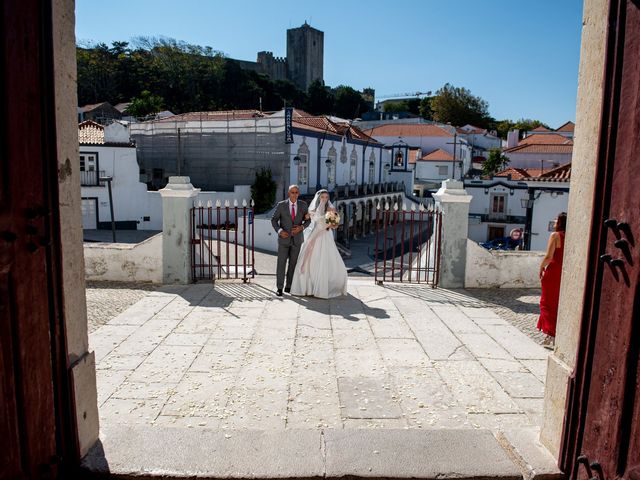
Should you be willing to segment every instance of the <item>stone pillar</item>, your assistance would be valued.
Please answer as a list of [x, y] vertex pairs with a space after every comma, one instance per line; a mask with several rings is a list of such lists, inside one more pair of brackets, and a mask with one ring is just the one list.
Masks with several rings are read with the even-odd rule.
[[171, 176], [165, 188], [159, 191], [162, 197], [163, 219], [163, 283], [170, 284], [188, 284], [191, 280], [190, 217], [190, 210], [200, 190], [193, 187], [188, 176]]
[[442, 226], [439, 286], [446, 288], [463, 288], [465, 279], [467, 247], [469, 207], [472, 196], [468, 195], [462, 182], [453, 180], [442, 181], [442, 187], [433, 195], [437, 207], [442, 213]]
[[575, 367], [583, 309], [583, 301], [587, 274], [590, 230], [593, 212], [593, 204], [600, 132], [601, 105], [603, 100], [606, 47], [609, 2], [602, 0], [584, 0], [576, 115], [576, 121], [568, 212], [568, 217], [554, 352], [549, 356], [545, 386], [544, 411], [540, 440], [555, 457], [559, 457], [564, 417], [568, 382]]

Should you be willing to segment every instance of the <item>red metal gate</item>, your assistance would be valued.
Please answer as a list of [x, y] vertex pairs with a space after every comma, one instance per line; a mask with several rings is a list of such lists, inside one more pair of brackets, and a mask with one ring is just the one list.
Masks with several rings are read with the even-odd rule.
[[210, 201], [207, 206], [198, 205], [191, 208], [190, 223], [190, 233], [192, 276], [193, 281], [223, 279], [240, 279], [246, 282], [255, 276], [254, 223], [254, 207], [248, 207], [245, 200], [240, 208], [235, 201], [233, 208], [227, 200], [223, 208], [218, 200], [214, 208]]
[[414, 203], [409, 210], [404, 204], [400, 209], [396, 203], [391, 209], [387, 204], [383, 210], [379, 204], [376, 210], [376, 216], [375, 265], [374, 276], [376, 283], [392, 282], [425, 283], [435, 288], [439, 280], [440, 256], [441, 252], [442, 214], [432, 208], [427, 209], [421, 204], [416, 208]]

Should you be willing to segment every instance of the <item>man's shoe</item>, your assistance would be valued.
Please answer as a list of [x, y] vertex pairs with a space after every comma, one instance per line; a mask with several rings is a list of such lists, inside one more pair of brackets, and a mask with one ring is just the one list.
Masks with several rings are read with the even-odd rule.
[[282, 289], [277, 289], [276, 294], [277, 296], [281, 297], [283, 296], [283, 292]]
[[291, 287], [285, 287], [284, 291], [286, 292], [284, 293], [290, 293], [291, 291]]

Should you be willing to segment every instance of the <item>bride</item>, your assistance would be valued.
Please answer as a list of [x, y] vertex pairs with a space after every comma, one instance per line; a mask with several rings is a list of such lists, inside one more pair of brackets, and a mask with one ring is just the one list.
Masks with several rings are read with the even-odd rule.
[[328, 225], [325, 219], [326, 212], [335, 211], [335, 209], [329, 200], [329, 192], [323, 189], [318, 191], [308, 208], [312, 223], [308, 236], [305, 230], [305, 240], [302, 245], [298, 260], [293, 277], [291, 291], [292, 295], [312, 296], [326, 299], [347, 294], [347, 270], [335, 244], [332, 231], [332, 227]]

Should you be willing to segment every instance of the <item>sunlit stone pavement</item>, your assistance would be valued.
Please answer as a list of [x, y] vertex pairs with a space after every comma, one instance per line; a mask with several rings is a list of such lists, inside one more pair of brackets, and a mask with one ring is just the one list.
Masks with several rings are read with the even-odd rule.
[[285, 429], [416, 428], [487, 428], [494, 431], [539, 425], [548, 352], [469, 293], [412, 285], [387, 284], [383, 287], [366, 278], [349, 278], [349, 296], [328, 300], [273, 295], [272, 277], [260, 277], [248, 284], [222, 283], [158, 288], [90, 334], [90, 345], [96, 354], [99, 404], [101, 425], [138, 424], [195, 428], [281, 430]]

